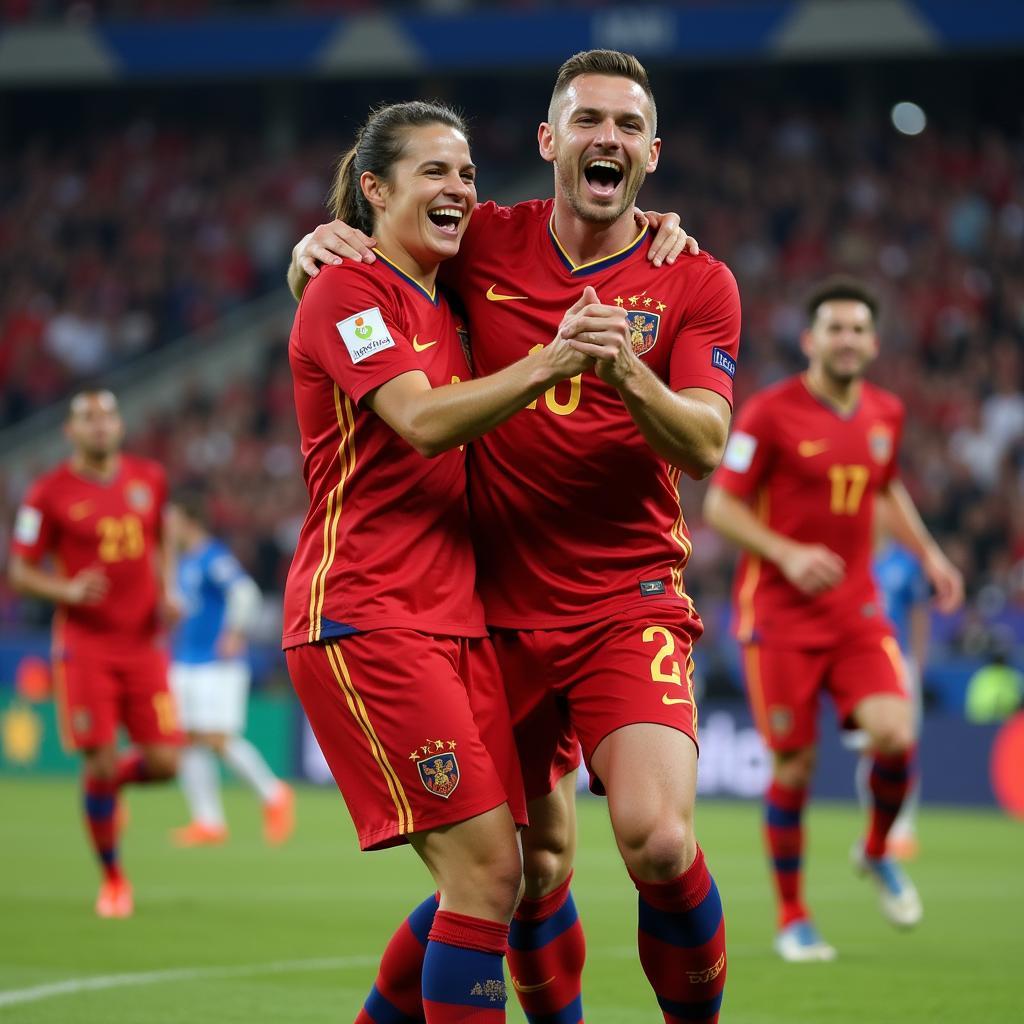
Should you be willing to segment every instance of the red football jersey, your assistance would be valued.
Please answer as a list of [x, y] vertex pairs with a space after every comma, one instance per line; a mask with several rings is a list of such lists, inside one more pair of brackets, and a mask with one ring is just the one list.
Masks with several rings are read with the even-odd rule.
[[755, 395], [739, 412], [723, 463], [713, 478], [716, 485], [752, 504], [760, 518], [775, 531], [800, 542], [823, 544], [845, 559], [845, 577], [836, 588], [809, 597], [790, 584], [774, 564], [744, 552], [734, 582], [734, 629], [739, 640], [782, 647], [812, 649], [829, 647], [848, 637], [891, 630], [880, 602], [871, 568], [875, 497], [896, 475], [898, 447], [903, 425], [903, 405], [895, 395], [864, 381], [858, 407], [846, 417], [811, 393], [801, 375], [786, 380]]
[[358, 404], [365, 394], [403, 373], [422, 370], [434, 387], [470, 377], [459, 334], [460, 325], [442, 297], [427, 291], [383, 258], [371, 265], [348, 263], [326, 268], [308, 284], [296, 314], [289, 347], [306, 482], [311, 501], [288, 576], [284, 602], [284, 648], [383, 627], [405, 627], [440, 635], [485, 636], [482, 608], [474, 590], [475, 569], [469, 529], [464, 452], [456, 448], [430, 460], [422, 456], [370, 410]]
[[69, 578], [87, 568], [100, 567], [112, 584], [105, 598], [96, 605], [60, 606], [54, 620], [55, 639], [69, 651], [89, 646], [151, 642], [158, 629], [159, 561], [163, 511], [168, 495], [163, 467], [149, 460], [121, 454], [116, 475], [107, 482], [77, 473], [67, 461], [35, 481], [18, 511], [11, 550], [33, 564], [50, 554]]
[[[591, 622], [634, 605], [691, 607], [681, 577], [691, 547], [678, 496], [679, 471], [667, 465], [647, 444], [616, 390], [589, 372], [557, 386], [472, 445], [470, 483], [481, 591], [490, 625], [517, 628], [556, 628]], [[651, 238], [645, 230], [624, 251], [583, 266], [573, 266], [550, 227], [554, 201], [531, 201], [509, 208], [482, 203], [474, 212], [458, 258], [443, 265], [444, 278], [458, 291], [470, 319], [474, 372], [492, 374], [552, 340], [566, 309], [592, 284], [601, 301], [627, 310], [635, 349], [670, 389], [705, 388], [731, 400], [741, 312], [735, 281], [726, 266], [705, 253], [681, 257], [675, 266], [656, 268], [645, 258]]]

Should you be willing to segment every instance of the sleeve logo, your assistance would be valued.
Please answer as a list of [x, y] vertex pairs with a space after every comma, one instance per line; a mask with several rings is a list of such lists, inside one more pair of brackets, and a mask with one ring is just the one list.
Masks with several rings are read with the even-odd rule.
[[336, 323], [336, 327], [345, 345], [354, 365], [378, 352], [395, 346], [395, 342], [389, 332], [378, 307], [374, 307]]
[[21, 506], [17, 514], [14, 529], [14, 537], [19, 543], [31, 545], [37, 542], [40, 533], [42, 522], [42, 515], [40, 511], [30, 506]]
[[712, 365], [726, 373], [730, 378], [734, 378], [737, 367], [736, 361], [726, 352], [722, 348], [714, 347], [712, 353]]
[[744, 473], [750, 468], [758, 443], [756, 438], [751, 435], [741, 431], [735, 431], [730, 438], [723, 457], [722, 464], [727, 469], [740, 473]]

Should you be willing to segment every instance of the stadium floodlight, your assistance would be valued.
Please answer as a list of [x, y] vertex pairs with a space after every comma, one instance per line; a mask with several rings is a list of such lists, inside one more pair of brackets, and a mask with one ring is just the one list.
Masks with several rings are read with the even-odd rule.
[[905, 135], [916, 136], [923, 132], [927, 123], [927, 118], [925, 112], [918, 104], [908, 101], [900, 101], [893, 106], [891, 112], [891, 122], [898, 132]]

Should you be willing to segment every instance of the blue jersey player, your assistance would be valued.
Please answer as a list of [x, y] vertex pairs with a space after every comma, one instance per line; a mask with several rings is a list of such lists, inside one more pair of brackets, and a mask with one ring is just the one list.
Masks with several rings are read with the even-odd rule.
[[203, 495], [181, 493], [171, 507], [171, 528], [178, 555], [178, 587], [185, 612], [172, 640], [171, 684], [177, 701], [181, 725], [188, 735], [188, 745], [182, 753], [179, 778], [191, 815], [191, 823], [174, 831], [173, 839], [180, 847], [222, 843], [228, 836], [221, 797], [217, 757], [256, 791], [264, 807], [264, 835], [272, 845], [286, 841], [294, 826], [293, 791], [275, 776], [258, 750], [243, 735], [250, 678], [246, 654], [247, 638], [259, 614], [261, 599], [259, 590], [224, 543], [209, 534], [206, 525]]

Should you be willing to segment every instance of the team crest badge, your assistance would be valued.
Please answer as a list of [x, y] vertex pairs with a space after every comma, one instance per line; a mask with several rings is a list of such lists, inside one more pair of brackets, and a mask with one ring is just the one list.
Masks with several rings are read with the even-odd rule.
[[893, 435], [891, 429], [883, 424], [875, 424], [870, 429], [868, 435], [868, 443], [871, 456], [877, 463], [884, 465], [891, 460], [893, 452]]
[[630, 310], [627, 316], [627, 326], [630, 333], [633, 350], [637, 356], [641, 356], [652, 350], [656, 343], [660, 321], [660, 314], [642, 311]]
[[791, 730], [793, 726], [793, 720], [791, 711], [787, 708], [782, 706], [772, 706], [769, 712], [769, 722], [771, 731], [775, 736], [783, 737], [787, 735]]
[[455, 752], [456, 741], [427, 740], [425, 744], [411, 754], [409, 758], [415, 761], [417, 770], [422, 783], [428, 792], [447, 800], [458, 786], [461, 777], [459, 764]]
[[142, 481], [130, 481], [126, 487], [125, 494], [128, 505], [137, 512], [144, 512], [149, 510], [153, 502], [153, 495], [149, 486]]

